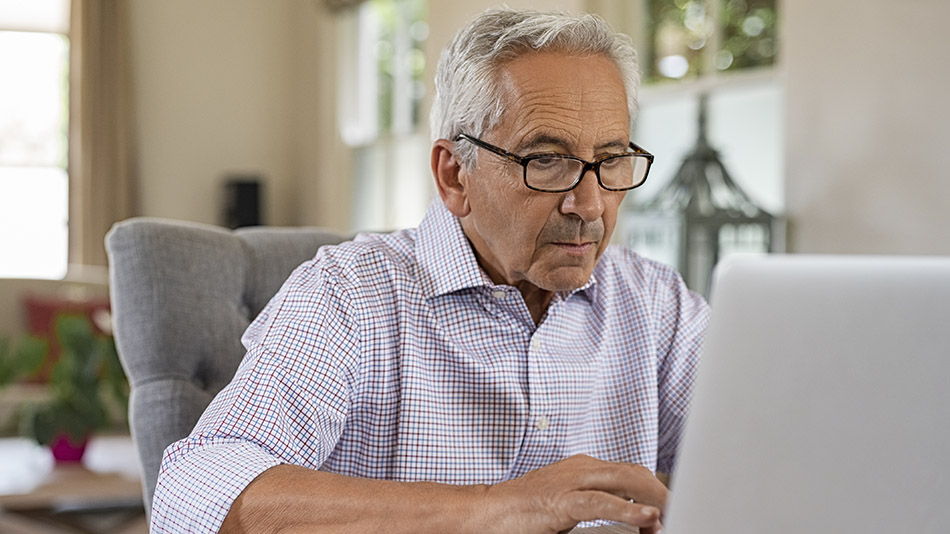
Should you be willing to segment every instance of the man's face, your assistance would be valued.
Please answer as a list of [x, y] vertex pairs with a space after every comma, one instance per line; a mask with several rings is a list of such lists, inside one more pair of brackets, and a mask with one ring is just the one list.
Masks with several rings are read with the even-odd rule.
[[[574, 190], [563, 193], [536, 192], [523, 185], [523, 167], [479, 148], [478, 163], [470, 172], [460, 171], [470, 211], [462, 219], [463, 229], [474, 247], [480, 263], [494, 282], [513, 285], [525, 292], [536, 288], [549, 292], [574, 290], [586, 283], [610, 239], [624, 192], [609, 192], [600, 187], [593, 172], [589, 170]], [[573, 155], [589, 161], [602, 154], [625, 152], [629, 142], [629, 120], [625, 90], [619, 70], [612, 61], [602, 56], [578, 57], [552, 53], [531, 53], [510, 62], [500, 70], [499, 85], [503, 92], [504, 114], [499, 125], [482, 136], [483, 140], [521, 156], [551, 152]]]

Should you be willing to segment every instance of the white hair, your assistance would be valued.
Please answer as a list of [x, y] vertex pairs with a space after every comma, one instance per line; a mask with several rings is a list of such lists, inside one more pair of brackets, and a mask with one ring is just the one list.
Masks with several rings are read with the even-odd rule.
[[[499, 67], [527, 53], [549, 51], [569, 54], [602, 55], [613, 61], [620, 71], [625, 88], [631, 125], [636, 113], [640, 76], [636, 52], [629, 37], [613, 31], [602, 18], [591, 14], [576, 16], [561, 12], [546, 12], [493, 8], [484, 12], [458, 31], [454, 38], [442, 51], [435, 74], [435, 94], [430, 114], [430, 127], [433, 138], [453, 140], [461, 133], [479, 137], [499, 123], [503, 112], [502, 92], [496, 84]], [[464, 166], [471, 167], [475, 161], [475, 147], [470, 143], [460, 143], [457, 147], [457, 154]]]

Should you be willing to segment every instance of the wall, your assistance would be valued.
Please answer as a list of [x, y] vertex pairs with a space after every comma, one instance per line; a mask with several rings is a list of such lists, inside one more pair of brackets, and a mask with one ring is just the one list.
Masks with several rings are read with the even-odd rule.
[[295, 177], [293, 196], [296, 224], [332, 227], [344, 231], [350, 231], [351, 210], [350, 164], [347, 149], [338, 135], [336, 109], [337, 43], [342, 37], [333, 17], [315, 3], [292, 0], [294, 16], [293, 69], [293, 117]]
[[221, 204], [221, 182], [228, 173], [258, 172], [265, 177], [265, 214], [269, 223], [286, 224], [295, 222], [294, 131], [290, 126], [294, 110], [293, 32], [294, 2], [265, 2], [258, 0], [162, 0], [135, 0], [130, 4], [134, 91], [139, 169], [141, 214], [217, 223]]
[[950, 197], [950, 152], [945, 145], [950, 136], [950, 74], [946, 69], [950, 39], [945, 22], [950, 19], [950, 3], [943, 0], [918, 0], [897, 3], [886, 0], [794, 0], [783, 3], [783, 49], [786, 90], [787, 153], [786, 204], [791, 222], [789, 248], [795, 252], [851, 253], [950, 254], [950, 209], [946, 208]]

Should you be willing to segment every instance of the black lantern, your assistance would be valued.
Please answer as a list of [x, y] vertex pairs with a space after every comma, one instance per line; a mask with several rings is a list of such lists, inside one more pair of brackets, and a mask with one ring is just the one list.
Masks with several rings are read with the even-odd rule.
[[627, 245], [644, 255], [674, 266], [679, 270], [690, 288], [708, 296], [711, 270], [721, 258], [734, 253], [760, 253], [780, 251], [784, 246], [784, 234], [781, 221], [755, 204], [733, 180], [719, 158], [719, 153], [708, 144], [706, 133], [706, 96], [702, 95], [699, 104], [699, 129], [697, 144], [687, 156], [673, 179], [645, 204], [635, 208], [624, 215], [625, 239]]

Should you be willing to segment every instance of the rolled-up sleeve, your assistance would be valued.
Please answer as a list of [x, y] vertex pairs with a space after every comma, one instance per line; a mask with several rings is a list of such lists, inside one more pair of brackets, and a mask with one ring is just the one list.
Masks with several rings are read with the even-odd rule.
[[300, 267], [248, 330], [243, 340], [248, 351], [232, 382], [217, 395], [202, 416], [191, 435], [166, 448], [153, 500], [152, 533], [217, 532], [233, 502], [249, 483], [269, 468], [285, 463], [318, 469], [334, 449], [343, 428], [359, 356], [359, 334], [352, 317], [350, 304], [340, 297], [340, 288], [325, 268], [312, 263]]

